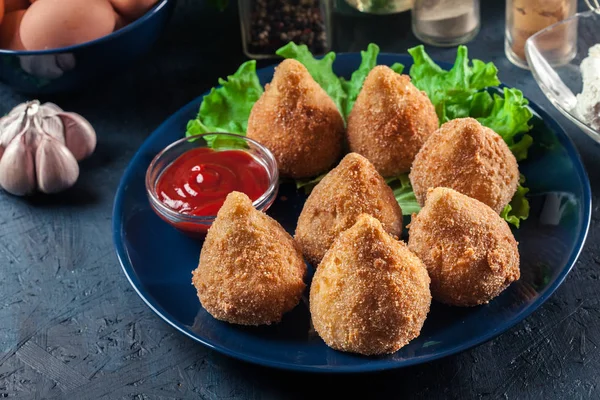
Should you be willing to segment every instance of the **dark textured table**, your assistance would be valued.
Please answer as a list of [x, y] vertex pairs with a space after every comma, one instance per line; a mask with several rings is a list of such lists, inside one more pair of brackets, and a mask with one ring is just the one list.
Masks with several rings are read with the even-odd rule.
[[[198, 0], [180, 1], [169, 28], [152, 53], [128, 70], [90, 86], [82, 93], [42, 98], [88, 117], [98, 132], [98, 148], [93, 157], [82, 164], [81, 178], [74, 188], [60, 195], [22, 199], [0, 193], [0, 398], [137, 399], [205, 398], [210, 399], [239, 398], [243, 399], [302, 398], [317, 395], [324, 384], [339, 395], [362, 395], [366, 397], [443, 399], [450, 398], [571, 399], [600, 398], [600, 247], [600, 212], [595, 205], [592, 224], [585, 249], [567, 280], [537, 312], [502, 336], [472, 350], [425, 365], [384, 373], [344, 376], [330, 376], [290, 373], [250, 365], [223, 356], [181, 335], [157, 317], [136, 294], [123, 275], [113, 249], [111, 230], [112, 200], [121, 175], [138, 146], [169, 115], [216, 83], [217, 77], [232, 73], [243, 59], [236, 7], [219, 14]], [[537, 87], [530, 73], [512, 66], [503, 54], [504, 4], [500, 1], [483, 1], [483, 24], [481, 32], [469, 46], [470, 56], [497, 63], [503, 83], [521, 88], [527, 96], [550, 112], [564, 126], [577, 145], [589, 173], [596, 205], [600, 194], [600, 147], [555, 111]], [[335, 15], [335, 50], [358, 51], [374, 40], [386, 52], [401, 52], [418, 43], [410, 31], [410, 17], [407, 13], [388, 17]], [[0, 86], [0, 112], [5, 112], [28, 98]], [[455, 49], [427, 48], [432, 57], [453, 62]]]

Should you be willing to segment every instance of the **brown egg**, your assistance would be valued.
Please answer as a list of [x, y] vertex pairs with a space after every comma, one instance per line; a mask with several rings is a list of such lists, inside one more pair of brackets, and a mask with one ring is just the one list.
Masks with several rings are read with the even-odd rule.
[[5, 13], [7, 13], [18, 10], [23, 10], [29, 7], [30, 3], [28, 0], [4, 0], [4, 3]]
[[133, 20], [137, 19], [142, 16], [152, 8], [156, 4], [158, 0], [109, 0], [112, 4], [116, 11], [124, 17], [129, 20]]
[[4, 0], [0, 0], [0, 23], [2, 22], [5, 12], [6, 14]]
[[20, 28], [22, 20], [26, 10], [18, 10], [16, 11], [10, 12], [5, 15], [0, 26], [0, 48], [12, 50], [25, 50], [20, 37]]
[[116, 31], [124, 27], [129, 24], [130, 21], [125, 18], [121, 15], [115, 12], [116, 17], [116, 21], [114, 31]]
[[108, 0], [37, 0], [28, 9], [23, 19], [20, 30], [22, 42], [27, 50], [38, 50], [59, 48], [84, 43], [107, 35], [115, 29], [117, 15]]

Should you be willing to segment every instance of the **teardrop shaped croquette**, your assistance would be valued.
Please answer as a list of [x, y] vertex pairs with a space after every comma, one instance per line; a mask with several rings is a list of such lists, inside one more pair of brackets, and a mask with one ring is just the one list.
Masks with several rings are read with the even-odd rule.
[[340, 234], [321, 262], [313, 279], [310, 291], [310, 309], [314, 328], [327, 345], [338, 350], [369, 355], [393, 353], [419, 335], [430, 308], [431, 298], [429, 287], [430, 279], [422, 262], [408, 248], [403, 242], [396, 240], [387, 234], [378, 220], [364, 213], [351, 228]]
[[425, 205], [409, 226], [409, 247], [424, 263], [431, 279], [431, 291], [434, 299], [450, 305], [463, 306], [473, 306], [489, 302], [520, 277], [518, 245], [507, 223], [489, 207], [481, 202], [448, 188], [437, 188], [429, 191]]
[[402, 211], [395, 198], [392, 190], [367, 159], [355, 153], [350, 153], [344, 157], [337, 167], [330, 171], [315, 187], [306, 201], [299, 217], [295, 234], [295, 238], [307, 260], [316, 266], [339, 234], [353, 225], [361, 214], [365, 213], [371, 215], [381, 221], [385, 230], [395, 236], [400, 237], [402, 230]]
[[366, 157], [383, 177], [395, 176], [409, 171], [415, 156], [427, 139], [438, 127], [439, 123], [435, 109], [427, 95], [412, 84], [409, 75], [400, 75], [387, 66], [380, 65], [373, 68], [366, 78], [348, 119], [347, 134], [350, 150]]
[[439, 187], [448, 187], [486, 204], [499, 214], [509, 202], [518, 188], [519, 172], [516, 159], [500, 135], [471, 118], [458, 118], [445, 123], [437, 131], [432, 134], [416, 156], [409, 176], [417, 200], [423, 206], [428, 189]]
[[248, 121], [247, 136], [266, 146], [275, 156], [280, 173], [283, 177], [298, 178], [312, 177], [324, 172], [332, 166], [341, 157], [344, 128], [344, 122], [334, 102], [312, 77], [301, 63], [292, 59], [286, 59], [276, 67], [273, 79], [252, 109]]
[[202, 305], [211, 315], [217, 319], [241, 325], [253, 325], [270, 324], [280, 321], [283, 314], [293, 309], [299, 302], [305, 286], [303, 280], [306, 268], [301, 252], [289, 234], [273, 219], [253, 207], [250, 199], [244, 193], [232, 192], [227, 197], [207, 235], [202, 248], [198, 267], [193, 273], [193, 282]]

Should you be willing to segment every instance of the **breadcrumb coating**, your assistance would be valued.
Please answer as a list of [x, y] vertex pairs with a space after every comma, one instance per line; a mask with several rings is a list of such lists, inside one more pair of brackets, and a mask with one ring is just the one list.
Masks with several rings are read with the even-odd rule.
[[426, 94], [412, 85], [409, 75], [401, 75], [386, 66], [375, 66], [368, 75], [350, 114], [348, 119], [347, 134], [350, 150], [366, 157], [376, 168], [380, 174], [386, 177], [395, 176], [409, 171], [416, 155], [427, 139], [438, 127], [439, 123], [434, 107]]
[[429, 287], [430, 279], [423, 264], [408, 248], [403, 242], [396, 240], [386, 233], [378, 220], [368, 215], [362, 215], [354, 226], [342, 233], [327, 252], [313, 279], [310, 292], [310, 309], [314, 328], [327, 345], [338, 350], [366, 355], [394, 353], [419, 335], [430, 308], [431, 298]]
[[416, 156], [409, 176], [416, 197], [420, 204], [424, 204], [428, 189], [439, 187], [448, 187], [486, 204], [499, 214], [509, 202], [518, 188], [519, 172], [516, 159], [500, 135], [489, 128], [483, 126], [474, 118], [458, 118], [445, 123], [436, 132], [432, 134]]
[[339, 234], [353, 225], [361, 214], [365, 213], [371, 215], [381, 221], [386, 231], [393, 235], [400, 237], [402, 230], [402, 211], [391, 189], [367, 159], [355, 153], [350, 153], [344, 157], [337, 167], [330, 171], [315, 187], [306, 201], [299, 218], [295, 234], [295, 238], [307, 260], [316, 266]]
[[344, 122], [334, 102], [312, 77], [301, 63], [292, 59], [286, 59], [277, 66], [271, 83], [267, 85], [264, 93], [252, 108], [248, 121], [247, 136], [266, 146], [275, 156], [282, 177], [303, 178], [315, 176], [326, 171], [341, 157], [344, 129]]
[[194, 271], [192, 281], [197, 290], [198, 296], [203, 307], [216, 319], [243, 325], [253, 325], [270, 324], [280, 321], [283, 314], [293, 309], [299, 302], [305, 286], [304, 279], [306, 268], [301, 252], [292, 238], [276, 221], [253, 207], [250, 199], [244, 193], [232, 192], [227, 197], [208, 233], [201, 252], [198, 268]]
[[431, 279], [431, 291], [434, 299], [447, 304], [459, 306], [473, 306], [487, 303], [520, 277], [518, 245], [507, 223], [487, 205], [451, 189], [445, 188], [437, 188], [429, 191], [424, 208], [412, 220], [409, 226], [409, 247], [424, 263]]

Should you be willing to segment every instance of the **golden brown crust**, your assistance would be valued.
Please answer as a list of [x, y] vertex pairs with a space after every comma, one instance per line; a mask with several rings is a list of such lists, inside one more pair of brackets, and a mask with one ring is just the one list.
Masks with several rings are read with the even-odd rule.
[[232, 192], [228, 196], [209, 231], [203, 246], [198, 267], [193, 273], [192, 281], [197, 290], [202, 306], [215, 318], [232, 323], [246, 325], [255, 325], [268, 324], [280, 321], [283, 314], [297, 305], [305, 288], [303, 279], [307, 269], [299, 249], [289, 234], [274, 220], [265, 214], [254, 209], [250, 200], [244, 193]]
[[398, 74], [386, 66], [376, 66], [368, 75], [348, 119], [347, 134], [350, 150], [358, 153], [370, 160], [382, 176], [395, 176], [409, 171], [415, 156], [426, 140], [438, 127], [438, 119], [433, 105], [425, 93], [417, 89], [411, 82], [409, 76]]
[[338, 350], [368, 355], [393, 353], [418, 336], [429, 311], [431, 300], [429, 288], [430, 280], [423, 264], [407, 247], [403, 242], [394, 239], [386, 233], [378, 219], [363, 214], [354, 226], [341, 234], [326, 254], [313, 279], [310, 292], [310, 309], [314, 328], [328, 346]]
[[304, 255], [313, 265], [317, 265], [321, 260], [326, 252], [339, 234], [353, 225], [361, 214], [365, 213], [371, 215], [381, 221], [386, 231], [399, 238], [402, 231], [402, 212], [391, 189], [367, 159], [355, 153], [350, 153], [344, 157], [338, 166], [328, 173], [314, 189], [306, 201], [299, 218], [295, 234], [295, 239], [300, 246]]
[[429, 192], [425, 206], [418, 215], [414, 216], [409, 227], [409, 248], [423, 261], [431, 278], [431, 291], [434, 299], [447, 304], [459, 306], [472, 306], [487, 303], [520, 277], [518, 244], [506, 222], [488, 206], [449, 188], [437, 188]]
[[477, 120], [470, 118], [463, 118], [449, 121], [441, 126], [439, 130], [432, 134], [415, 158], [410, 174], [410, 178], [417, 200], [423, 206], [428, 189], [438, 187], [448, 187], [485, 203], [498, 213], [509, 203], [516, 191], [519, 179], [518, 165], [514, 156], [501, 137], [492, 130], [481, 125]]
[[341, 157], [344, 127], [344, 122], [334, 102], [320, 86], [316, 83], [302, 64], [296, 60], [288, 59], [281, 62], [276, 68], [272, 82], [266, 86], [266, 90], [253, 107], [248, 120], [247, 136], [265, 145], [274, 155], [277, 161], [280, 173], [283, 177], [300, 178], [316, 176], [330, 168]]

